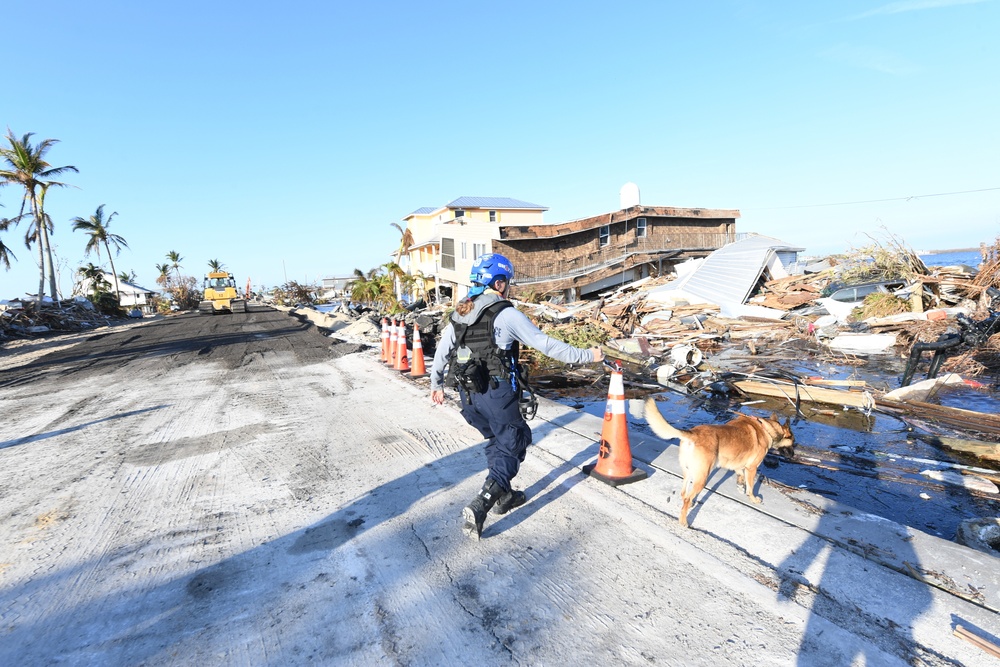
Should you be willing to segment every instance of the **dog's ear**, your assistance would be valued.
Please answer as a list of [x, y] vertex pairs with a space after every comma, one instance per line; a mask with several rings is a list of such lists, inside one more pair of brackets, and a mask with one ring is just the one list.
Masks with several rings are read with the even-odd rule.
[[772, 420], [780, 423], [778, 416], [776, 412], [772, 412], [770, 416], [771, 421]]

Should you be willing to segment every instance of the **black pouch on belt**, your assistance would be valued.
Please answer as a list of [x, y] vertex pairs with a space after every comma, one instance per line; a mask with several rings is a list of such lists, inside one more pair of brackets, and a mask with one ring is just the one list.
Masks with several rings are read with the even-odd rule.
[[483, 393], [487, 390], [489, 379], [484, 361], [472, 358], [471, 351], [465, 346], [457, 348], [455, 361], [456, 365], [455, 377], [465, 390], [471, 393]]

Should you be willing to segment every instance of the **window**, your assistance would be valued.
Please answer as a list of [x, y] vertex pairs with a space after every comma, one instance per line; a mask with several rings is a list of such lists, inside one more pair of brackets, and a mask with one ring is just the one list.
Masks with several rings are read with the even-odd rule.
[[460, 245], [461, 245], [461, 252], [460, 256], [463, 260], [467, 259], [467, 242], [463, 241], [462, 241]]
[[454, 239], [442, 238], [441, 241], [441, 268], [453, 270], [455, 269], [455, 258]]
[[476, 259], [487, 252], [485, 244], [473, 243], [473, 258]]
[[636, 222], [636, 235], [639, 239], [647, 236], [647, 222], [646, 218], [638, 218]]
[[456, 209], [455, 212], [455, 219], [460, 218], [465, 216], [465, 210], [461, 209]]
[[492, 222], [497, 222], [498, 220], [497, 211], [493, 210], [489, 211], [489, 221]]
[[599, 232], [599, 247], [604, 247], [610, 244], [610, 225], [605, 225], [600, 227]]

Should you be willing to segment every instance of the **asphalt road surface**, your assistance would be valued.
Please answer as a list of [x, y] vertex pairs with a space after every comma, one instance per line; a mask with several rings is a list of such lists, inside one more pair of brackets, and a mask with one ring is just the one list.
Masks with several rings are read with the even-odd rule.
[[529, 492], [529, 504], [503, 517], [491, 517], [481, 542], [470, 541], [461, 531], [461, 510], [484, 481], [481, 437], [463, 422], [452, 405], [433, 408], [426, 387], [381, 366], [373, 350], [323, 337], [315, 327], [283, 312], [214, 316], [184, 315], [3, 350], [0, 367], [0, 665], [215, 664], [555, 665], [570, 664], [725, 665], [963, 664], [915, 638], [848, 612], [813, 613], [808, 595], [785, 600], [765, 581], [773, 575], [740, 546], [677, 527], [674, 519], [578, 472], [578, 468], [533, 447], [515, 483]]

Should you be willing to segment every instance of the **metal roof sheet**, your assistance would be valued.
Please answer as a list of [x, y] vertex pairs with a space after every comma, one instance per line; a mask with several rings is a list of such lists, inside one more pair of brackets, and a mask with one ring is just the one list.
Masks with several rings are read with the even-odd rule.
[[777, 250], [799, 250], [777, 239], [758, 235], [752, 235], [713, 251], [691, 274], [668, 283], [657, 291], [679, 290], [723, 307], [730, 305], [740, 305], [745, 303], [764, 270]]
[[424, 215], [429, 214], [434, 212], [438, 208], [432, 207], [421, 207], [414, 211], [409, 215]]
[[445, 205], [449, 208], [510, 209], [519, 209], [548, 210], [548, 208], [543, 206], [511, 198], [501, 197], [476, 197], [462, 196]]

